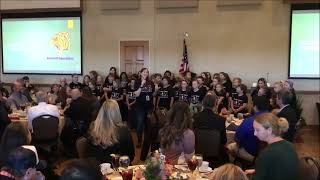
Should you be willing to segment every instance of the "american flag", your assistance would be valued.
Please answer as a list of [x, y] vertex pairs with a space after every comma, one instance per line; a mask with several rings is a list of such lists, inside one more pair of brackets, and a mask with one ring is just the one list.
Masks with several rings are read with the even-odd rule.
[[185, 39], [183, 41], [184, 50], [183, 48], [183, 56], [179, 71], [179, 73], [184, 75], [189, 69], [188, 62], [188, 56], [187, 47]]

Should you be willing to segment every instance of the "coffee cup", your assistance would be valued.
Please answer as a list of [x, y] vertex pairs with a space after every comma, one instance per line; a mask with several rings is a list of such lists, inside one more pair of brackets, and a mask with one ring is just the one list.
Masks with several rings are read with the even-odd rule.
[[111, 164], [109, 163], [104, 163], [100, 164], [100, 169], [102, 174], [104, 175], [108, 173], [108, 172], [111, 168]]
[[204, 170], [207, 170], [209, 166], [209, 162], [205, 161], [203, 161], [201, 167], [200, 168]]

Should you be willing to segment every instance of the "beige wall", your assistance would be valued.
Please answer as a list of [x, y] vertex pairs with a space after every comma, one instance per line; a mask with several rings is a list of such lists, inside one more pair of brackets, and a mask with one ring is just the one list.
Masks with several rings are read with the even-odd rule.
[[[162, 72], [167, 69], [177, 72], [182, 56], [182, 40], [184, 31], [191, 35], [187, 40], [190, 60], [191, 70], [197, 72], [205, 71], [214, 72], [226, 71], [230, 73], [231, 77], [238, 76], [242, 77], [245, 83], [249, 85], [260, 77], [265, 77], [269, 72], [269, 82], [287, 78], [289, 35], [290, 7], [282, 1], [263, 1], [262, 5], [257, 7], [217, 8], [215, 0], [200, 0], [198, 9], [176, 9], [156, 10], [154, 0], [141, 0], [140, 10], [126, 11], [100, 11], [101, 2], [97, 0], [84, 0], [83, 23], [83, 58], [84, 74], [93, 69], [104, 75], [111, 65], [119, 67], [120, 49], [119, 45], [121, 40], [150, 40], [150, 46], [151, 72]], [[295, 80], [295, 86], [297, 90], [319, 91], [319, 80]], [[54, 82], [59, 76], [30, 76], [34, 81], [40, 83]], [[2, 75], [2, 81], [11, 81], [18, 76], [12, 75]], [[319, 96], [310, 96], [306, 102], [320, 100]], [[311, 111], [313, 122], [316, 117], [313, 107]]]

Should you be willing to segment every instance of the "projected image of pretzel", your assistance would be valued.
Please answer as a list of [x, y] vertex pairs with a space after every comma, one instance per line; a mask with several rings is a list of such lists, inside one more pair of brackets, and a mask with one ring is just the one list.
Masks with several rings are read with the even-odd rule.
[[59, 52], [61, 52], [65, 50], [68, 50], [70, 47], [70, 36], [68, 32], [60, 32], [56, 34], [55, 34], [51, 41], [52, 44], [57, 48]]

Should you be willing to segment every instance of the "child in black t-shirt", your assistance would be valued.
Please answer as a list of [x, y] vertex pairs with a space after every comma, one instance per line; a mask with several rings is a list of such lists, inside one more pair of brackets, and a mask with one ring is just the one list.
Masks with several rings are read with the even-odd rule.
[[113, 87], [114, 76], [110, 74], [109, 74], [106, 79], [103, 86], [103, 90], [105, 93], [103, 94], [107, 94], [108, 98], [112, 97], [111, 96], [111, 92]]
[[122, 103], [124, 98], [123, 97], [123, 90], [124, 89], [120, 88], [120, 82], [118, 78], [117, 80], [113, 81], [113, 84], [111, 94], [111, 99], [113, 99], [117, 101], [120, 107], [120, 103]]
[[228, 105], [228, 100], [226, 96], [226, 93], [224, 89], [222, 83], [221, 85], [220, 83], [216, 85], [216, 90], [215, 92], [218, 98], [217, 104], [217, 108], [218, 112], [219, 113], [223, 112], [224, 115], [227, 111]]
[[204, 78], [200, 76], [197, 78], [197, 80], [199, 85], [198, 89], [199, 87], [200, 91], [202, 91], [203, 94], [207, 94], [205, 93], [207, 92], [209, 88], [204, 84]]
[[220, 82], [219, 78], [214, 77], [212, 80], [212, 83], [210, 85], [210, 89], [211, 91], [215, 91], [216, 86], [219, 82], [220, 84]]
[[135, 108], [136, 100], [135, 91], [137, 90], [134, 87], [136, 81], [135, 79], [131, 79], [129, 85], [128, 83], [128, 87], [126, 91], [126, 102], [128, 109], [128, 121], [129, 127], [135, 129], [136, 127], [136, 123], [135, 116], [136, 116], [134, 108]]
[[113, 85], [110, 98], [117, 101], [118, 103], [121, 115], [123, 121], [127, 121], [126, 115], [126, 111], [124, 110], [126, 109], [123, 99], [124, 101], [123, 94], [123, 90], [124, 89], [120, 88], [120, 80], [118, 79], [113, 81]]
[[248, 98], [246, 94], [247, 90], [247, 87], [243, 84], [240, 85], [240, 86], [236, 88], [236, 90], [238, 94], [232, 101], [231, 107], [234, 114], [237, 115], [239, 113], [247, 113], [247, 108]]
[[189, 96], [190, 102], [190, 109], [192, 113], [196, 113], [200, 111], [202, 99], [203, 99], [204, 95], [203, 90], [202, 92], [199, 88], [199, 85], [197, 80], [193, 80], [195, 81], [192, 81], [192, 89]]
[[91, 91], [92, 95], [96, 96], [99, 100], [100, 98], [100, 92], [96, 87], [94, 81], [90, 80], [88, 84], [89, 87]]
[[98, 75], [97, 78], [96, 82], [95, 83], [96, 88], [100, 93], [100, 98], [103, 94], [103, 80], [102, 76]]
[[241, 78], [237, 77], [236, 77], [234, 78], [233, 79], [233, 86], [230, 93], [229, 100], [229, 105], [231, 108], [231, 102], [236, 96], [237, 98], [238, 92], [237, 94], [236, 88], [239, 87], [242, 82]]
[[163, 77], [165, 78], [162, 78], [162, 87], [158, 90], [157, 95], [157, 108], [162, 109], [160, 108], [164, 108], [168, 110], [172, 107], [173, 102], [174, 98], [173, 92], [171, 86], [169, 84], [169, 79], [167, 77]]
[[178, 101], [182, 101], [188, 103], [189, 105], [189, 97], [188, 82], [186, 80], [182, 80], [181, 83], [181, 87], [178, 92]]
[[174, 95], [174, 102], [178, 101], [179, 97], [179, 91], [181, 87], [181, 81], [179, 80], [177, 81], [176, 81], [173, 87], [172, 87]]

